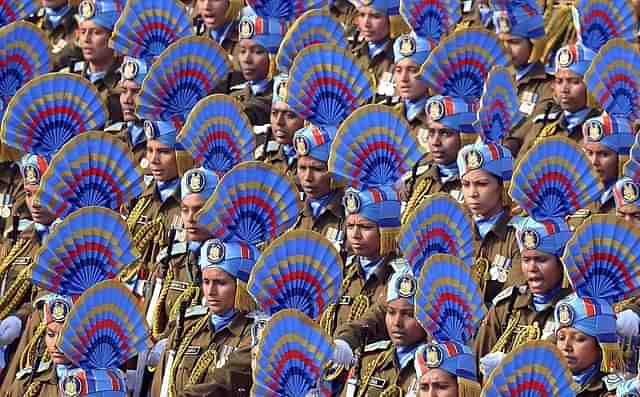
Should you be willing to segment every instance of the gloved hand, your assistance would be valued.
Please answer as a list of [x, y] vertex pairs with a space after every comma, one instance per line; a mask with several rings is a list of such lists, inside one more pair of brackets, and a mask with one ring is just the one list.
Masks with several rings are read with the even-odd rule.
[[348, 343], [341, 339], [337, 339], [334, 341], [335, 345], [332, 358], [333, 363], [338, 365], [342, 365], [346, 367], [350, 367], [353, 363], [354, 359], [354, 355], [352, 350]]
[[640, 331], [640, 318], [633, 310], [627, 309], [617, 314], [616, 327], [617, 332], [620, 336], [629, 337], [637, 336]]
[[22, 327], [22, 321], [18, 317], [14, 316], [10, 316], [0, 322], [0, 346], [4, 346], [10, 344], [17, 339], [20, 335]]
[[491, 373], [500, 363], [504, 358], [506, 353], [500, 352], [493, 352], [495, 353], [490, 353], [486, 355], [480, 359], [480, 370], [485, 380]]
[[624, 382], [617, 387], [616, 392], [616, 397], [635, 397], [640, 395], [640, 381], [637, 377]]
[[168, 342], [168, 338], [164, 338], [157, 342], [151, 349], [147, 357], [147, 363], [146, 361], [147, 366], [152, 367], [156, 367], [159, 363], [161, 356], [165, 349]]

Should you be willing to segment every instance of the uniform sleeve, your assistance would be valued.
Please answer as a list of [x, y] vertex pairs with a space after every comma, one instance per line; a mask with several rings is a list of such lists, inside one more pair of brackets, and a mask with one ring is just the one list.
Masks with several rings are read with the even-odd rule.
[[336, 331], [334, 338], [343, 340], [348, 343], [350, 347], [354, 350], [366, 342], [362, 340], [363, 335], [362, 331], [363, 327], [367, 327], [367, 344], [381, 340], [389, 339], [387, 332], [385, 322], [386, 309], [384, 305], [380, 303], [374, 303], [358, 320], [341, 325]]
[[491, 351], [498, 339], [501, 333], [501, 312], [506, 310], [506, 305], [499, 305], [491, 308], [481, 323], [475, 338], [474, 341], [474, 349], [477, 359], [480, 359]]

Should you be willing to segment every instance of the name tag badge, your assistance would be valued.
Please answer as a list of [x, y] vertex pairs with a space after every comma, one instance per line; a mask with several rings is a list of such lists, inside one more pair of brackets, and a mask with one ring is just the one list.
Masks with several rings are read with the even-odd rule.
[[374, 388], [384, 389], [387, 383], [388, 382], [384, 379], [377, 377], [371, 377], [369, 382], [369, 386], [376, 387]]
[[169, 289], [172, 290], [180, 292], [182, 292], [186, 290], [188, 288], [189, 284], [185, 282], [176, 281], [172, 281], [169, 286]]
[[29, 264], [31, 260], [30, 257], [16, 257], [13, 262], [17, 265], [27, 265]]
[[473, 0], [464, 0], [463, 3], [463, 13], [468, 13], [472, 10]]
[[529, 91], [525, 91], [522, 95], [520, 100], [521, 104], [519, 110], [522, 113], [528, 116], [532, 115], [538, 100], [538, 95], [534, 93]]
[[348, 296], [344, 295], [346, 296], [341, 296], [339, 300], [339, 305], [351, 305], [353, 300], [354, 299], [350, 296]]
[[201, 349], [201, 347], [199, 346], [190, 346], [186, 349], [185, 354], [185, 356], [196, 356], [200, 355]]

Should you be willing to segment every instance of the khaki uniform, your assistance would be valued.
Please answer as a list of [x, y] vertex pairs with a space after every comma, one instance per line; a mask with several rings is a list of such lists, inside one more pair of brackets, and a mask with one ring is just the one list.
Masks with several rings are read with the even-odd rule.
[[612, 397], [616, 396], [616, 389], [624, 380], [623, 378], [615, 374], [608, 375], [601, 372], [597, 372], [586, 385], [579, 389], [580, 390], [576, 395], [576, 397]]
[[248, 83], [236, 85], [230, 88], [230, 95], [239, 101], [245, 113], [253, 126], [265, 125], [270, 123], [270, 118], [272, 101], [273, 87], [272, 80], [267, 85], [266, 91], [258, 95], [254, 95]]
[[365, 66], [375, 79], [376, 85], [379, 89], [384, 84], [392, 83], [392, 75], [394, 62], [393, 45], [393, 40], [389, 39], [381, 52], [372, 58], [369, 57], [369, 49], [367, 41], [355, 41], [350, 44], [350, 48], [355, 58]]
[[511, 218], [509, 209], [505, 208], [503, 215], [499, 218], [493, 228], [486, 235], [480, 242], [480, 235], [475, 235], [479, 245], [479, 249], [475, 256], [473, 267], [474, 276], [483, 291], [485, 303], [489, 306], [495, 296], [506, 287], [522, 284], [526, 281], [521, 269], [519, 248], [517, 241], [515, 228], [509, 225]]
[[183, 335], [176, 337], [175, 330], [169, 336], [170, 342], [162, 356], [154, 377], [151, 392], [152, 397], [159, 396], [162, 384], [168, 352], [172, 348], [171, 344], [176, 342], [174, 364], [170, 373], [169, 381], [178, 397], [184, 395], [186, 386], [203, 385], [203, 391], [217, 395], [233, 396], [237, 395], [248, 396], [251, 386], [251, 338], [252, 320], [244, 313], [238, 313], [228, 325], [216, 333], [212, 328], [208, 310], [202, 306], [192, 306], [185, 315], [185, 325]]
[[[145, 300], [145, 312], [148, 319], [152, 319], [150, 326], [153, 338], [157, 340], [166, 337], [168, 321], [174, 320], [175, 305], [181, 297], [196, 302], [200, 296], [200, 288], [195, 278], [195, 270], [197, 266], [197, 255], [189, 251], [186, 242], [177, 242], [172, 245], [172, 252], [166, 269], [161, 269], [163, 262], [167, 260], [168, 252], [168, 247], [163, 248], [156, 259], [155, 271], [146, 287]], [[189, 296], [183, 294], [189, 289]], [[160, 273], [164, 270], [164, 274]]]
[[282, 145], [272, 140], [265, 142], [265, 139], [262, 139], [263, 143], [259, 144], [254, 151], [254, 156], [255, 160], [263, 162], [274, 167], [283, 175], [296, 183], [297, 166], [296, 168], [297, 161], [295, 158], [290, 165], [283, 150]]
[[543, 114], [549, 104], [553, 104], [554, 100], [553, 83], [553, 76], [547, 74], [544, 66], [541, 62], [536, 62], [530, 71], [521, 80], [517, 81], [517, 90], [520, 106], [520, 113], [524, 118], [518, 125], [514, 127], [508, 137], [504, 140], [504, 144], [515, 154], [517, 154], [527, 135], [531, 134], [534, 125], [533, 120], [536, 115]]
[[106, 128], [105, 131], [113, 134], [117, 137], [124, 143], [125, 143], [133, 155], [135, 161], [144, 171], [145, 175], [150, 175], [150, 170], [148, 166], [148, 161], [145, 159], [146, 155], [146, 139], [134, 145], [131, 141], [127, 124], [126, 122], [118, 122]]
[[[416, 395], [418, 390], [415, 371], [413, 363], [413, 358], [402, 370], [396, 357], [395, 346], [388, 340], [386, 340], [367, 345], [361, 358], [360, 381], [356, 396], [362, 396], [373, 397], [385, 395], [398, 397], [403, 396]], [[346, 387], [340, 395], [346, 396]]]
[[26, 205], [22, 177], [18, 166], [13, 162], [0, 163], [0, 232], [2, 232], [2, 238], [0, 241], [8, 242], [13, 228], [13, 221], [12, 216], [17, 216], [20, 218], [26, 218], [30, 217]]
[[344, 192], [341, 188], [332, 192], [333, 196], [331, 200], [320, 215], [314, 219], [312, 210], [308, 202], [305, 202], [302, 212], [299, 214], [293, 229], [313, 230], [323, 235], [333, 242], [337, 249], [341, 252], [344, 248], [344, 242], [346, 241], [345, 232], [345, 215], [342, 200]]
[[60, 391], [55, 366], [49, 362], [40, 365], [36, 374], [31, 383], [29, 380], [31, 373], [31, 369], [26, 369], [18, 373], [15, 380], [7, 391], [3, 390], [3, 396], [10, 397], [60, 397]]
[[461, 183], [459, 178], [447, 182], [442, 184], [438, 168], [431, 160], [429, 156], [424, 156], [420, 161], [415, 170], [408, 173], [404, 176], [402, 181], [404, 186], [402, 190], [403, 199], [408, 201], [401, 218], [403, 224], [405, 223], [412, 212], [425, 202], [429, 195], [440, 192], [445, 192], [450, 194], [457, 201], [462, 202], [462, 198]]
[[350, 322], [338, 324], [337, 330], [334, 334], [334, 339], [340, 339], [348, 343], [351, 348], [355, 351], [365, 344], [389, 339], [385, 322], [386, 310], [386, 301], [379, 301], [373, 303], [363, 315], [357, 320]]
[[484, 27], [482, 21], [481, 15], [479, 9], [479, 3], [482, 1], [476, 0], [461, 0], [462, 12], [462, 18], [456, 27], [456, 30], [461, 29], [472, 27]]
[[82, 52], [76, 45], [76, 41], [75, 32], [77, 28], [77, 22], [75, 18], [77, 11], [77, 7], [72, 7], [62, 19], [58, 26], [54, 28], [47, 18], [46, 13], [44, 8], [39, 9], [35, 14], [27, 19], [27, 21], [33, 23], [44, 31], [49, 43], [49, 55], [52, 62], [52, 71], [56, 71], [61, 69], [65, 66], [82, 59]]
[[394, 271], [394, 265], [393, 263], [396, 259], [395, 255], [390, 255], [382, 259], [376, 270], [366, 282], [358, 256], [350, 256], [345, 263], [344, 276], [340, 291], [341, 295], [337, 304], [333, 304], [328, 307], [323, 316], [321, 324], [324, 329], [330, 336], [334, 334], [336, 327], [340, 324], [344, 324], [359, 319], [371, 305], [378, 302], [384, 304], [386, 296], [386, 285], [388, 280]]
[[490, 352], [497, 351], [508, 353], [521, 344], [533, 340], [546, 339], [555, 335], [556, 327], [554, 319], [554, 310], [556, 303], [571, 293], [571, 289], [561, 289], [544, 310], [536, 312], [533, 305], [533, 296], [526, 284], [518, 287], [510, 287], [501, 292], [494, 300], [494, 305], [482, 321], [475, 338], [474, 349], [478, 359], [482, 358]]
[[357, 15], [357, 11], [353, 5], [347, 0], [335, 0], [329, 7], [330, 13], [336, 17], [340, 21], [346, 32], [348, 37], [354, 34], [355, 30], [357, 29], [355, 23], [355, 19]]
[[157, 181], [148, 185], [127, 214], [126, 222], [140, 253], [140, 258], [134, 268], [126, 269], [122, 276], [125, 280], [129, 280], [136, 274], [144, 281], [154, 271], [155, 259], [163, 247], [167, 246], [169, 230], [173, 228], [182, 231], [182, 224], [180, 213], [180, 189], [179, 184], [174, 194], [162, 202], [157, 189]]
[[[122, 120], [122, 113], [119, 99], [120, 95], [118, 91], [118, 85], [121, 79], [120, 69], [120, 60], [116, 60], [108, 69], [104, 77], [99, 79], [93, 83], [107, 107], [109, 114], [108, 124], [118, 122]], [[89, 63], [84, 61], [77, 61], [61, 71], [80, 75], [88, 78], [89, 74]]]
[[417, 114], [413, 120], [408, 120], [406, 117], [406, 111], [405, 104], [402, 102], [395, 105], [394, 104], [394, 108], [398, 113], [402, 115], [404, 119], [408, 122], [414, 135], [417, 139], [423, 149], [424, 150], [428, 150], [427, 136], [428, 120], [424, 108]]
[[[538, 141], [551, 136], [563, 136], [569, 138], [577, 143], [581, 142], [583, 138], [582, 131], [582, 123], [570, 131], [567, 128], [564, 114], [558, 106], [553, 106], [548, 112], [544, 111], [543, 113], [536, 115], [533, 119], [533, 126], [530, 133], [525, 136], [519, 153], [525, 153], [535, 145]], [[592, 109], [585, 118], [584, 121], [590, 118], [599, 116], [600, 112], [596, 109]]]

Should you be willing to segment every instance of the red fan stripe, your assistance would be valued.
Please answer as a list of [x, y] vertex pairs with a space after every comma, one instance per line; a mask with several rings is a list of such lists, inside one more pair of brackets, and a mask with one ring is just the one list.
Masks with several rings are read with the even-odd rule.
[[559, 172], [549, 172], [545, 174], [545, 175], [538, 179], [536, 183], [532, 185], [533, 192], [537, 195], [546, 182], [555, 181], [559, 182], [565, 189], [569, 197], [570, 202], [574, 208], [580, 208], [581, 204], [579, 203], [577, 195], [573, 188], [573, 181], [571, 181], [564, 175]]
[[[637, 90], [638, 90], [636, 82], [629, 76], [621, 73], [619, 73], [610, 77], [605, 83], [607, 87], [615, 87], [621, 82], [632, 87]], [[603, 100], [609, 100], [612, 94], [612, 90], [604, 90], [602, 97]]]
[[119, 187], [117, 182], [113, 179], [112, 175], [105, 170], [100, 168], [94, 167], [90, 167], [80, 172], [69, 185], [69, 188], [62, 192], [62, 197], [68, 197], [72, 195], [74, 191], [81, 182], [82, 179], [94, 176], [99, 176], [107, 182], [111, 188], [112, 193], [116, 194], [117, 202], [117, 207], [119, 207], [123, 204], [125, 204], [125, 200], [124, 195], [122, 191]]
[[584, 299], [583, 302], [584, 302], [585, 310], [586, 314], [590, 317], [592, 317], [596, 315], [597, 311], [595, 306], [590, 300], [586, 299]]
[[326, 85], [333, 85], [338, 87], [343, 94], [347, 97], [348, 101], [352, 104], [357, 101], [353, 94], [351, 88], [346, 86], [343, 82], [337, 79], [329, 77], [321, 77], [312, 82], [309, 87], [310, 91], [310, 95], [307, 96], [303, 102], [305, 105], [309, 106], [312, 102], [317, 90], [322, 87]]
[[172, 88], [176, 86], [178, 80], [192, 78], [194, 77], [200, 81], [205, 87], [206, 92], [208, 93], [212, 92], [212, 88], [211, 83], [209, 80], [209, 76], [198, 70], [192, 69], [186, 70], [180, 70], [167, 76], [167, 83], [162, 85], [160, 92], [160, 96], [163, 97], [167, 96], [167, 91]]
[[481, 60], [477, 60], [472, 58], [463, 58], [455, 62], [454, 61], [448, 71], [452, 71], [458, 70], [470, 65], [475, 68], [479, 70], [484, 78], [487, 74], [487, 67], [483, 64]]
[[323, 144], [325, 141], [325, 139], [319, 128], [312, 128], [311, 131], [311, 133], [314, 139], [314, 143], [317, 145]]
[[[322, 296], [323, 289], [319, 281], [309, 273], [302, 271], [294, 271], [286, 274], [280, 278], [275, 281], [276, 285], [279, 289], [284, 288], [286, 284], [293, 281], [302, 280], [314, 288], [316, 297], [315, 301], [319, 308], [325, 308], [325, 302]], [[272, 295], [278, 293], [278, 289], [271, 289], [270, 292]]]
[[497, 160], [499, 157], [499, 152], [497, 146], [494, 144], [488, 144], [487, 146], [491, 155], [491, 159], [493, 160]]
[[366, 146], [361, 150], [360, 154], [354, 162], [355, 168], [353, 176], [356, 177], [360, 175], [362, 171], [362, 164], [368, 159], [371, 154], [375, 152], [384, 150], [388, 151], [390, 155], [394, 157], [394, 159], [397, 164], [401, 164], [402, 160], [401, 156], [397, 152], [396, 147], [386, 142], [374, 142]]
[[10, 64], [15, 63], [20, 65], [25, 71], [25, 82], [29, 80], [33, 77], [33, 69], [30, 64], [26, 61], [24, 57], [23, 57], [18, 54], [11, 54], [7, 59], [7, 61], [0, 62], [0, 67], [5, 68]]
[[371, 193], [374, 200], [374, 202], [378, 203], [384, 200], [383, 196], [381, 191], [377, 189], [369, 189]]
[[464, 310], [463, 315], [470, 311], [465, 299], [464, 299], [457, 295], [450, 292], [445, 292], [437, 297], [436, 301], [433, 306], [434, 310], [435, 316], [434, 320], [436, 321], [440, 318], [441, 310], [441, 306], [445, 303], [451, 301], [461, 306]]
[[548, 221], [541, 222], [545, 228], [546, 232], [549, 234], [554, 234], [556, 224], [554, 222]]
[[538, 381], [530, 380], [525, 382], [517, 384], [515, 388], [509, 391], [509, 395], [512, 397], [520, 396], [521, 395], [525, 395], [527, 390], [534, 390], [538, 393], [534, 394], [538, 397], [551, 397], [546, 388], [544, 384]]
[[584, 17], [586, 25], [590, 25], [594, 19], [599, 19], [603, 21], [612, 31], [614, 36], [619, 36], [619, 31], [616, 25], [616, 23], [609, 18], [608, 14], [600, 10], [593, 10], [590, 14]]
[[425, 242], [430, 240], [435, 237], [439, 237], [443, 239], [446, 243], [448, 247], [448, 254], [455, 256], [459, 255], [458, 254], [458, 250], [456, 248], [456, 239], [451, 237], [443, 228], [436, 228], [425, 233], [419, 236], [418, 243], [417, 241], [416, 248], [410, 253], [409, 259], [413, 262], [415, 258], [421, 255], [421, 249], [425, 244]]
[[[275, 230], [277, 223], [276, 215], [274, 210], [271, 205], [264, 200], [260, 197], [256, 196], [244, 196], [238, 198], [232, 202], [232, 206], [227, 210], [231, 216], [222, 221], [226, 226], [232, 223], [235, 217], [237, 209], [243, 208], [245, 206], [256, 205], [266, 212], [271, 228]], [[276, 237], [274, 235], [270, 237]]]
[[160, 30], [169, 35], [169, 42], [173, 42], [176, 41], [176, 37], [174, 29], [170, 28], [165, 24], [161, 22], [157, 21], [153, 21], [143, 25], [141, 30], [136, 31], [136, 36], [141, 37], [146, 36], [146, 33], [156, 30]]
[[427, 1], [422, 1], [416, 4], [414, 11], [412, 13], [415, 19], [417, 20], [416, 16], [423, 14], [424, 9], [428, 6], [434, 6], [438, 11], [441, 17], [444, 15], [448, 16], [449, 14], [447, 10], [442, 5], [441, 1], [437, 0], [425, 0]]
[[130, 350], [128, 335], [128, 331], [123, 331], [118, 323], [111, 319], [103, 319], [101, 320], [97, 320], [90, 328], [86, 330], [87, 332], [79, 336], [80, 341], [83, 346], [88, 346], [93, 335], [99, 331], [103, 329], [109, 329], [113, 331], [117, 336], [120, 342], [119, 346], [122, 352], [126, 352]]
[[31, 121], [28, 126], [29, 131], [32, 132], [28, 136], [26, 146], [31, 146], [33, 139], [33, 132], [41, 121], [53, 115], [62, 114], [66, 114], [76, 122], [79, 126], [79, 131], [81, 132], [85, 130], [85, 124], [81, 113], [72, 108], [68, 106], [55, 106], [42, 111], [37, 113]]
[[17, 15], [16, 14], [13, 10], [14, 9], [10, 8], [8, 4], [4, 2], [2, 2], [3, 14], [8, 15], [9, 18], [7, 19], [10, 21], [14, 21], [17, 19]]
[[226, 131], [220, 130], [216, 130], [209, 133], [206, 138], [199, 142], [196, 146], [196, 151], [198, 154], [196, 160], [200, 161], [204, 161], [204, 153], [206, 153], [210, 144], [215, 141], [224, 140], [226, 143], [225, 147], [229, 149], [232, 153], [235, 160], [240, 162], [240, 154], [235, 142], [229, 135]]
[[593, 264], [600, 261], [612, 264], [616, 267], [623, 276], [623, 280], [626, 287], [631, 290], [635, 289], [634, 286], [633, 279], [629, 273], [627, 269], [627, 265], [618, 256], [611, 254], [600, 252], [596, 252], [591, 255], [584, 258], [584, 265], [579, 266], [581, 274], [587, 274], [589, 269], [593, 266]]
[[[111, 250], [102, 244], [95, 242], [88, 242], [86, 243], [79, 244], [73, 249], [68, 251], [66, 255], [61, 259], [62, 263], [54, 266], [55, 276], [53, 276], [52, 281], [55, 286], [59, 286], [65, 270], [69, 264], [73, 262], [75, 258], [88, 251], [93, 252], [98, 252], [104, 255], [108, 260], [109, 265], [116, 268], [116, 263], [113, 259]], [[111, 272], [107, 272], [107, 276], [111, 278], [115, 277], [115, 274]]]
[[444, 345], [446, 348], [450, 357], [458, 354], [458, 350], [455, 344], [449, 342], [445, 342]]
[[[304, 353], [298, 350], [292, 350], [287, 352], [282, 356], [275, 369], [275, 374], [273, 378], [275, 381], [280, 380], [280, 379], [284, 366], [290, 362], [288, 361], [295, 360], [302, 361], [307, 369], [311, 370], [314, 375], [318, 375], [319, 371], [312, 360], [307, 357]], [[275, 391], [278, 385], [276, 384], [272, 384], [271, 386]]]
[[242, 259], [243, 258], [249, 258], [251, 253], [247, 244], [240, 244], [240, 250]]

